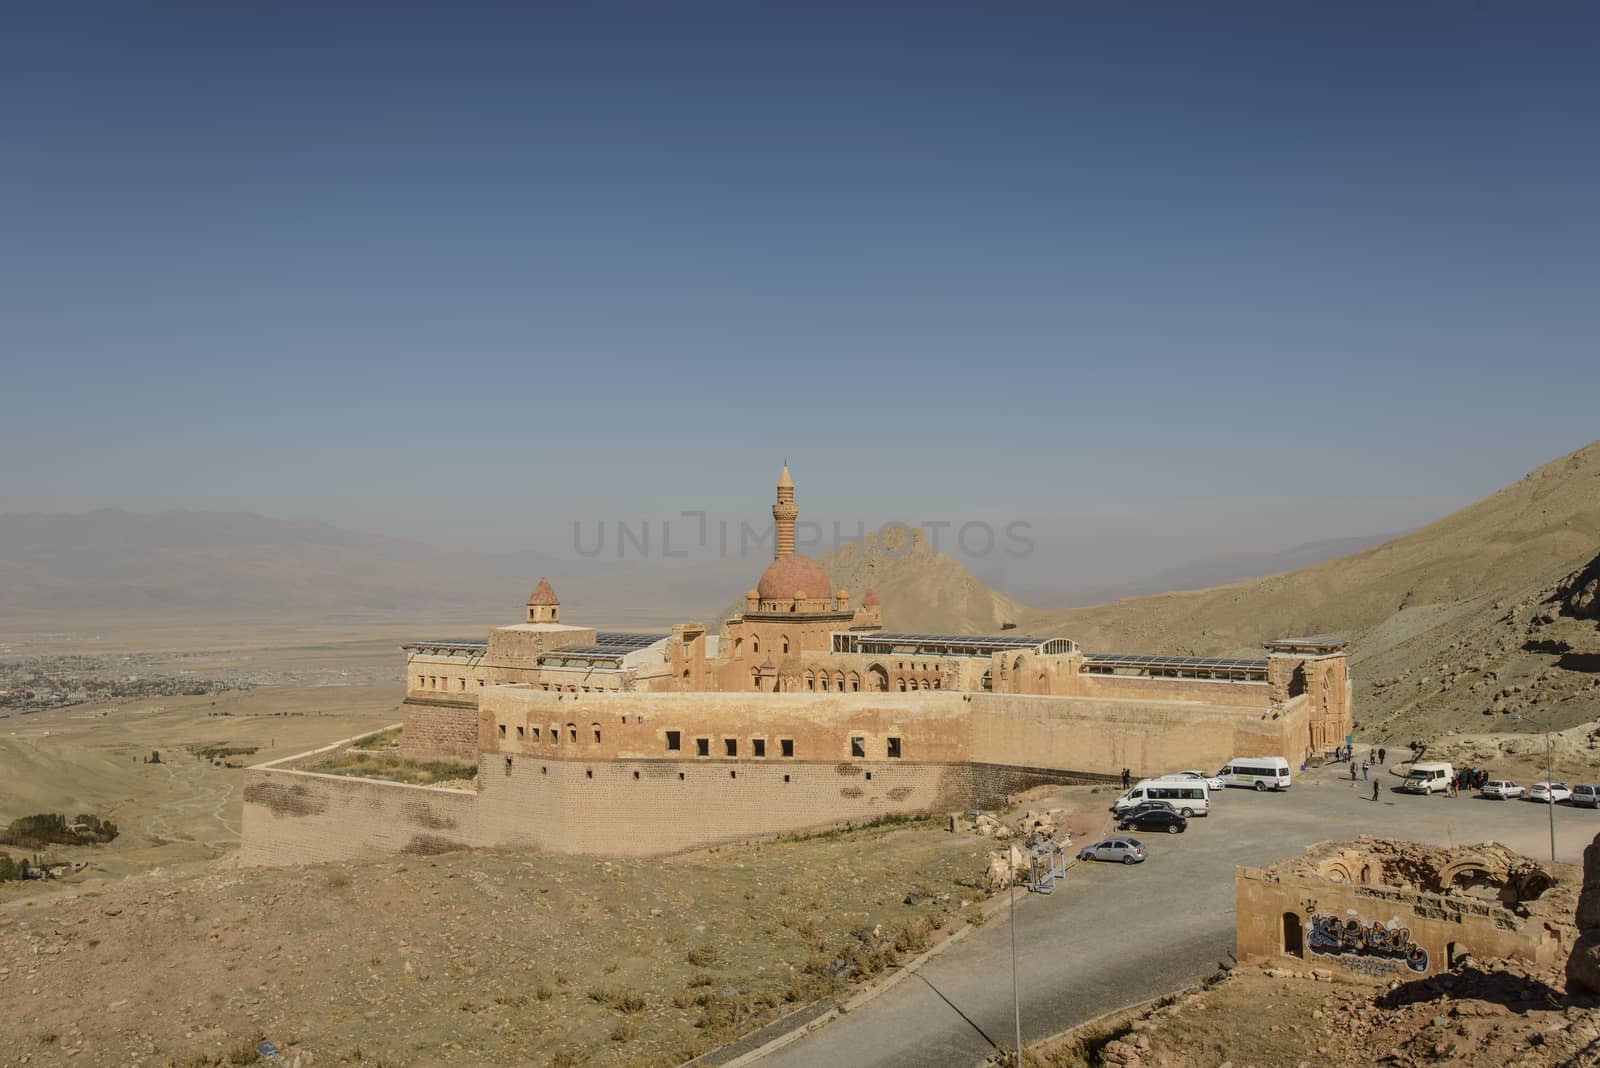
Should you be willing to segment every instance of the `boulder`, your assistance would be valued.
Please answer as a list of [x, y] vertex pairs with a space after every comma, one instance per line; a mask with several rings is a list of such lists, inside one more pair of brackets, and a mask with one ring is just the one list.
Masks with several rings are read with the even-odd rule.
[[1566, 983], [1569, 994], [1583, 992], [1600, 995], [1600, 927], [1582, 932], [1569, 957], [1566, 967]]
[[1027, 882], [1029, 870], [1028, 853], [1018, 845], [1012, 843], [1008, 850], [1004, 849], [991, 852], [989, 858], [986, 883], [989, 888], [996, 891], [1006, 889], [1011, 883], [1012, 864], [1014, 863], [1017, 883], [1022, 885]]
[[1581, 931], [1600, 927], [1600, 834], [1585, 848], [1583, 859], [1583, 881], [1576, 912], [1576, 924]]
[[1581, 932], [1566, 965], [1567, 986], [1569, 993], [1585, 992], [1600, 995], [1600, 834], [1584, 851], [1583, 881], [1576, 912], [1576, 922]]

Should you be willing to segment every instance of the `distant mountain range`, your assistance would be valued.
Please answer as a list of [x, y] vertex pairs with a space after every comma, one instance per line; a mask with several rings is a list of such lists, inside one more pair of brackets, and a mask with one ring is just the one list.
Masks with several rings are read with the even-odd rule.
[[[253, 513], [178, 510], [150, 514], [105, 509], [79, 514], [0, 514], [0, 611], [15, 620], [312, 618], [329, 621], [378, 617], [492, 623], [517, 618], [527, 592], [542, 574], [551, 578], [573, 618], [620, 626], [657, 627], [686, 619], [715, 620], [743, 604], [738, 598], [759, 576], [763, 560], [731, 558], [694, 562], [567, 560], [533, 552], [494, 555], [441, 550], [413, 540], [347, 530], [321, 522], [277, 519]], [[1035, 610], [984, 585], [953, 558], [932, 550], [921, 533], [894, 529], [888, 536], [912, 542], [881, 545], [875, 535], [819, 559], [835, 583], [858, 602], [868, 588], [877, 588], [890, 626], [965, 632], [995, 631]], [[1221, 577], [1260, 575], [1357, 545], [1352, 541], [1296, 547], [1283, 553], [1242, 555], [1176, 567], [1138, 583], [1038, 598], [1046, 606], [1063, 606], [1194, 585]]]
[[[818, 559], [834, 583], [856, 602], [875, 587], [890, 629], [977, 633], [1005, 630], [1072, 637], [1086, 648], [1107, 651], [1255, 655], [1268, 638], [1332, 632], [1351, 639], [1359, 716], [1378, 717], [1398, 730], [1524, 725], [1565, 727], [1600, 716], [1600, 634], [1593, 621], [1600, 573], [1600, 442], [1596, 442], [1437, 522], [1378, 544], [1371, 538], [1324, 540], [1273, 553], [1237, 554], [1170, 567], [1137, 584], [1078, 591], [1037, 591], [1029, 599], [1058, 605], [1086, 597], [1103, 603], [1063, 609], [1031, 606], [986, 587], [955, 559], [933, 551], [919, 531], [894, 531], [886, 545], [875, 536]], [[552, 578], [571, 618], [611, 626], [658, 628], [680, 620], [716, 621], [738, 609], [765, 562], [735, 558], [669, 565], [661, 561], [566, 561], [531, 552], [502, 555], [448, 552], [412, 541], [251, 514], [177, 511], [149, 515], [103, 510], [78, 515], [0, 514], [0, 618], [9, 623], [258, 619], [328, 621], [376, 619], [447, 625], [464, 633], [520, 618], [523, 601], [541, 574]]]

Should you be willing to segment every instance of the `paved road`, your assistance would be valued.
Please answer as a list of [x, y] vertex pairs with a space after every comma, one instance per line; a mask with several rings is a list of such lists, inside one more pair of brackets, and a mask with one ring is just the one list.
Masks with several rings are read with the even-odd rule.
[[[1367, 833], [1452, 845], [1495, 840], [1534, 857], [1550, 854], [1547, 812], [1542, 804], [1396, 794], [1385, 775], [1382, 799], [1373, 803], [1370, 783], [1356, 783], [1331, 772], [1298, 777], [1294, 788], [1281, 796], [1229, 789], [1215, 799], [1212, 816], [1194, 821], [1187, 835], [1143, 834], [1151, 858], [1143, 865], [1077, 864], [1053, 896], [1018, 895], [1017, 926], [1024, 1041], [1033, 1041], [1202, 977], [1232, 956], [1234, 925], [1234, 866], [1262, 866], [1318, 841]], [[982, 929], [869, 1004], [762, 1059], [763, 1068], [802, 1066], [921, 1068], [975, 1065], [997, 1045], [1014, 1042], [1009, 930], [1004, 910]], [[1557, 856], [1574, 862], [1600, 829], [1600, 811], [1556, 807]]]

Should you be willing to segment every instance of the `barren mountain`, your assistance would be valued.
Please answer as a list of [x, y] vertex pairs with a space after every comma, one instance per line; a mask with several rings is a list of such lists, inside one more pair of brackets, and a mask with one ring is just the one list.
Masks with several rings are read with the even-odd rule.
[[[850, 542], [817, 559], [837, 591], [848, 591], [852, 608], [860, 605], [868, 590], [875, 590], [882, 602], [884, 626], [889, 630], [953, 633], [987, 633], [1002, 630], [1031, 609], [992, 590], [968, 572], [958, 561], [931, 548], [922, 529], [890, 528], [881, 541], [877, 532], [869, 533], [862, 542]], [[722, 619], [744, 612], [743, 598], [728, 605], [717, 618]]]
[[1201, 591], [1174, 593], [1055, 613], [1032, 612], [1017, 621], [1024, 630], [1069, 635], [1090, 649], [1136, 652], [1251, 653], [1270, 637], [1332, 632], [1352, 638], [1359, 715], [1395, 730], [1564, 728], [1600, 717], [1600, 634], [1583, 614], [1595, 611], [1595, 556], [1600, 549], [1600, 441], [1540, 468], [1510, 486], [1441, 520], [1369, 550], [1301, 570]]

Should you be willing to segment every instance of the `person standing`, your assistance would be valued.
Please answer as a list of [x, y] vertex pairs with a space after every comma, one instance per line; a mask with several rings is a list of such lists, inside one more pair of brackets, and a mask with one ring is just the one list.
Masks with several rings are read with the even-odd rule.
[[1356, 781], [1357, 773], [1357, 766], [1352, 759], [1350, 766], [1350, 777], [1352, 782]]
[[1378, 753], [1378, 762], [1381, 767], [1384, 764], [1386, 759], [1386, 752], [1385, 748], [1379, 746]]
[[1124, 789], [1128, 789], [1131, 784], [1131, 772], [1129, 768], [1125, 767], [1121, 772], [1122, 786]]
[[1369, 764], [1367, 761], [1363, 761], [1361, 767], [1363, 781], [1366, 781], [1369, 777]]
[[1376, 803], [1379, 799], [1380, 784], [1377, 780], [1373, 780], [1372, 785], [1372, 800]]

